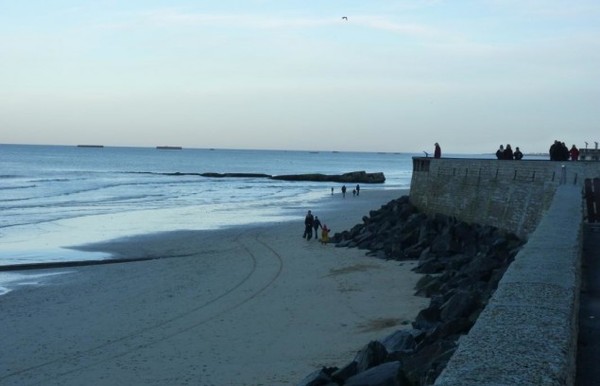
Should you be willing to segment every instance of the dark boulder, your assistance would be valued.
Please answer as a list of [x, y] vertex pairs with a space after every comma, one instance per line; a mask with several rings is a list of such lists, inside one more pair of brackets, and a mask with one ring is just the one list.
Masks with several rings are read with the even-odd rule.
[[403, 377], [401, 370], [402, 367], [399, 361], [385, 363], [358, 374], [348, 379], [344, 384], [346, 386], [408, 386], [412, 385]]
[[416, 294], [430, 298], [429, 306], [420, 311], [412, 323], [412, 329], [400, 330], [377, 342], [372, 342], [359, 351], [353, 361], [343, 367], [325, 375], [324, 382], [332, 380], [340, 385], [424, 385], [433, 383], [455, 350], [460, 336], [468, 333], [494, 292], [502, 276], [524, 243], [514, 235], [493, 227], [462, 222], [453, 217], [442, 215], [429, 216], [420, 212], [410, 204], [408, 197], [404, 196], [370, 212], [361, 223], [346, 231], [333, 235], [332, 239], [337, 247], [360, 247], [368, 250], [367, 255], [385, 259], [404, 260], [411, 259], [417, 262], [414, 271], [425, 274], [415, 286]]
[[307, 376], [301, 381], [298, 384], [298, 386], [331, 386], [338, 385], [338, 383], [334, 382], [331, 377], [331, 373], [337, 368], [329, 368], [323, 367], [323, 368], [312, 373]]
[[413, 385], [426, 385], [433, 384], [433, 382], [441, 372], [456, 349], [457, 346], [455, 342], [446, 340], [441, 340], [429, 345], [425, 346], [413, 355], [405, 358], [403, 362], [403, 371], [406, 378]]
[[418, 338], [424, 333], [420, 330], [409, 329], [405, 330], [399, 330], [389, 335], [380, 341], [386, 349], [388, 353], [409, 353], [414, 352], [416, 347]]
[[358, 352], [354, 360], [357, 365], [357, 371], [361, 372], [378, 365], [382, 363], [386, 360], [387, 355], [387, 351], [384, 345], [380, 342], [376, 341], [371, 341], [373, 342], [368, 343], [365, 347]]

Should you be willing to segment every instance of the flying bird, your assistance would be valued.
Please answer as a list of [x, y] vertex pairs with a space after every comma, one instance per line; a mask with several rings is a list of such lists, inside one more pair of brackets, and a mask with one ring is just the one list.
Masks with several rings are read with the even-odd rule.
[[345, 16], [343, 16], [342, 18], [343, 20], [347, 20], [349, 19]]

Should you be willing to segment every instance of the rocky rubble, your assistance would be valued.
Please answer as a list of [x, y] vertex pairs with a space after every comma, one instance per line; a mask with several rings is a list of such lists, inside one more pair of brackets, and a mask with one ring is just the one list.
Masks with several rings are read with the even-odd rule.
[[408, 197], [404, 196], [387, 204], [363, 217], [363, 223], [355, 226], [350, 230], [335, 234], [332, 238], [337, 247], [355, 247], [369, 250], [368, 255], [379, 258], [398, 260], [417, 260], [416, 272], [423, 274], [416, 287], [416, 294], [431, 299], [428, 307], [420, 311], [410, 328], [401, 329], [386, 337], [369, 343], [357, 353], [353, 361], [343, 367], [325, 367], [309, 375], [298, 384], [302, 386], [343, 385], [375, 386], [380, 385], [428, 385], [434, 382], [456, 349], [459, 337], [468, 333], [495, 290], [500, 279], [524, 243], [514, 235], [493, 227], [466, 223], [444, 215], [429, 216], [419, 212], [409, 201]]

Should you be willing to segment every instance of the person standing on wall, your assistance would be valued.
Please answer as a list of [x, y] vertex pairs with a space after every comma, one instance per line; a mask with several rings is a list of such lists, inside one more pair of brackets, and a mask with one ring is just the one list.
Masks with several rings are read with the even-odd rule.
[[499, 148], [496, 153], [496, 156], [498, 160], [502, 160], [504, 157], [504, 146], [502, 145], [500, 145]]
[[441, 148], [438, 142], [435, 143], [434, 158], [441, 158]]
[[517, 160], [521, 160], [523, 158], [523, 154], [520, 150], [519, 147], [516, 147], [514, 154], [514, 159]]
[[571, 160], [573, 161], [577, 161], [579, 157], [579, 151], [575, 145], [574, 143], [572, 146], [572, 147], [569, 152]]
[[505, 150], [504, 149], [503, 159], [508, 160], [512, 160], [514, 159], [514, 155], [510, 144], [507, 144]]

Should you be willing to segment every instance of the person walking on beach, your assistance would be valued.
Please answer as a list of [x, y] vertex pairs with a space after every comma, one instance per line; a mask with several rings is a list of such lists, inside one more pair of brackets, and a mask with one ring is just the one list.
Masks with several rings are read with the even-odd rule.
[[434, 146], [435, 146], [434, 154], [434, 158], [441, 158], [441, 148], [439, 144], [439, 143], [436, 142]]
[[356, 186], [356, 195], [359, 196], [360, 192], [360, 186], [358, 183]]
[[317, 215], [316, 217], [315, 215], [314, 219], [313, 224], [315, 240], [318, 240], [318, 228], [321, 227], [322, 229], [321, 223]]
[[304, 223], [305, 224], [305, 228], [303, 236], [306, 240], [310, 240], [312, 236], [314, 218], [311, 212], [311, 210], [308, 210]]
[[347, 189], [345, 185], [343, 185], [341, 189], [343, 197], [344, 199], [345, 197], [346, 191]]

